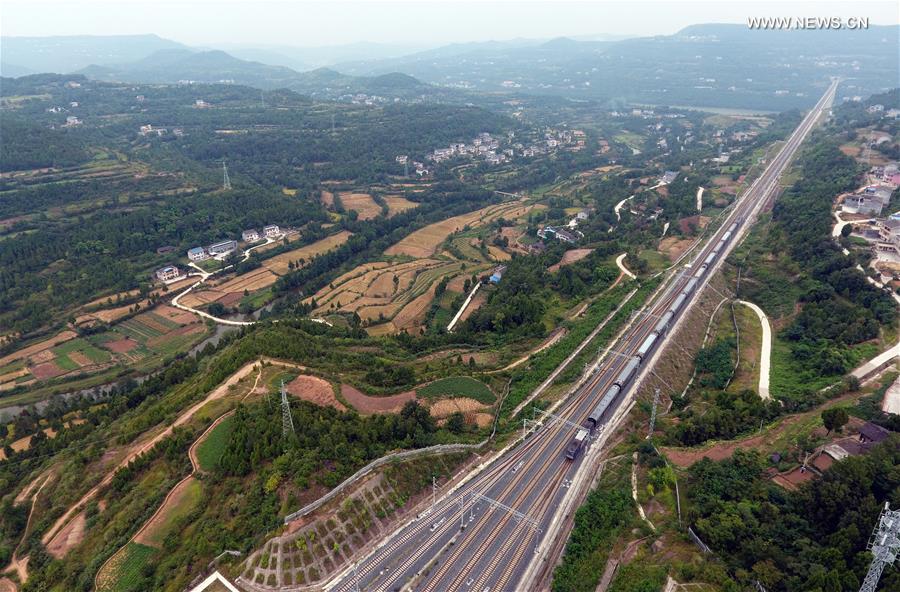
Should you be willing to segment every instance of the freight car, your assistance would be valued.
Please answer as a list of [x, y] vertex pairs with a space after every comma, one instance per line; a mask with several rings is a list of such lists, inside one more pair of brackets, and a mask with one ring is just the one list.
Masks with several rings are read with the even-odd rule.
[[647, 359], [659, 342], [664, 333], [668, 330], [679, 311], [695, 289], [700, 279], [717, 259], [734, 235], [743, 218], [739, 218], [732, 223], [676, 297], [665, 313], [661, 315], [652, 332], [642, 341], [635, 354], [631, 356], [613, 383], [604, 393], [599, 402], [570, 441], [566, 448], [566, 458], [573, 461], [585, 446], [594, 430], [609, 420], [616, 407], [615, 402], [636, 374], [641, 364]]

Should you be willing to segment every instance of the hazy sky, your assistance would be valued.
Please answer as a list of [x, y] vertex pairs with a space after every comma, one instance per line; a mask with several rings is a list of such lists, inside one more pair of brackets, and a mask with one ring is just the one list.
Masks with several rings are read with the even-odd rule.
[[707, 22], [746, 23], [748, 16], [867, 16], [872, 24], [898, 24], [900, 17], [897, 2], [839, 2], [788, 1], [782, 2], [713, 1], [549, 2], [494, 1], [490, 2], [425, 2], [333, 1], [328, 2], [204, 0], [172, 1], [119, 0], [93, 1], [0, 0], [0, 34], [14, 36], [35, 36], [89, 34], [99, 35], [152, 33], [190, 45], [279, 44], [301, 46], [336, 45], [363, 41], [434, 46], [454, 42], [607, 34], [648, 35], [673, 33], [686, 25]]

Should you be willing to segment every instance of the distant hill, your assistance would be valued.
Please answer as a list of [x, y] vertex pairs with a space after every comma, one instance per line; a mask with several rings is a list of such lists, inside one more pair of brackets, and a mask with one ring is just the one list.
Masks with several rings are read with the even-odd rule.
[[94, 79], [119, 82], [168, 83], [187, 81], [210, 83], [226, 81], [267, 89], [286, 87], [296, 78], [297, 72], [289, 68], [241, 60], [219, 50], [207, 51], [198, 51], [187, 49], [168, 49], [155, 52], [139, 60], [125, 64], [111, 65], [92, 65], [77, 72]]
[[92, 79], [109, 82], [157, 83], [175, 83], [188, 81], [196, 83], [234, 83], [268, 90], [286, 88], [311, 97], [330, 98], [344, 95], [361, 93], [389, 98], [414, 96], [435, 91], [434, 87], [405, 74], [395, 72], [368, 77], [347, 75], [328, 68], [321, 68], [305, 72], [298, 72], [290, 68], [240, 59], [220, 50], [202, 51], [178, 48], [158, 51], [134, 62], [112, 65], [93, 64], [76, 72]]
[[868, 30], [808, 31], [758, 31], [741, 24], [704, 24], [690, 26], [673, 35], [604, 41], [559, 38], [540, 43], [529, 41], [454, 45], [388, 60], [374, 60], [336, 65], [337, 70], [358, 75], [376, 75], [399, 71], [426, 82], [491, 92], [511, 89], [515, 92], [607, 101], [613, 104], [633, 103], [735, 108], [779, 111], [811, 105], [827, 85], [829, 76], [843, 76], [857, 87], [852, 94], [870, 94], [897, 85], [900, 68], [897, 49], [900, 39], [900, 26], [873, 26]]
[[144, 58], [160, 50], [173, 49], [186, 49], [185, 45], [154, 35], [125, 35], [113, 36], [0, 37], [0, 53], [3, 57], [3, 76], [14, 76], [23, 75], [5, 71], [6, 64], [15, 65], [23, 70], [23, 74], [38, 73], [70, 73], [84, 68], [92, 64], [107, 65], [130, 62]]

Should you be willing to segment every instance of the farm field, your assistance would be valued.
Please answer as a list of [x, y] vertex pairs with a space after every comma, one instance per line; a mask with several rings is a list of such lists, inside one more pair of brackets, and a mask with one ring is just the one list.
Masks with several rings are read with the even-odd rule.
[[132, 584], [140, 579], [140, 569], [156, 551], [154, 548], [130, 541], [110, 562], [105, 565], [97, 578], [97, 592], [116, 592], [132, 589]]
[[420, 204], [410, 201], [401, 196], [389, 195], [383, 198], [388, 207], [389, 213], [389, 217], [416, 207]]
[[439, 379], [416, 390], [417, 396], [427, 399], [450, 398], [462, 397], [472, 399], [483, 404], [493, 404], [496, 399], [489, 387], [479, 380], [466, 376]]
[[204, 335], [208, 329], [195, 315], [167, 305], [160, 305], [153, 311], [143, 313], [116, 324], [111, 330], [89, 338], [94, 345], [115, 355], [120, 360], [133, 363], [145, 361], [155, 356], [167, 356], [186, 349]]
[[159, 510], [142, 529], [135, 538], [134, 542], [138, 544], [156, 548], [162, 548], [164, 539], [171, 531], [177, 521], [190, 513], [200, 501], [202, 492], [202, 483], [193, 476], [179, 483], [166, 498]]
[[288, 262], [292, 261], [296, 262], [301, 259], [308, 261], [314, 257], [321, 254], [334, 249], [345, 243], [352, 233], [348, 231], [343, 231], [305, 246], [276, 256], [270, 259], [263, 261], [263, 266], [274, 273], [280, 275], [285, 274], [288, 270]]
[[346, 211], [355, 210], [358, 214], [359, 220], [366, 220], [374, 218], [381, 214], [381, 208], [368, 193], [344, 192], [339, 192], [338, 196], [343, 206]]
[[233, 422], [231, 417], [223, 420], [207, 434], [204, 440], [198, 445], [196, 450], [197, 460], [201, 470], [209, 473], [215, 469], [224, 450], [233, 428]]
[[483, 225], [502, 217], [508, 220], [513, 220], [521, 218], [538, 206], [520, 201], [513, 201], [489, 206], [476, 211], [450, 218], [427, 226], [412, 233], [385, 251], [385, 255], [406, 255], [417, 258], [429, 257], [434, 255], [441, 243], [454, 232], [462, 231], [466, 227], [474, 227]]

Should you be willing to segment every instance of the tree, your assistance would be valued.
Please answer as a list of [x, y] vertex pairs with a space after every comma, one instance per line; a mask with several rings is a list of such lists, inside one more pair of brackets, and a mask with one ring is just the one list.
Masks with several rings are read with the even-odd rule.
[[850, 236], [853, 230], [853, 228], [852, 224], [847, 224], [841, 228], [841, 236], [845, 238]]
[[821, 414], [824, 425], [828, 431], [829, 435], [833, 431], [840, 432], [842, 428], [849, 420], [849, 416], [845, 408], [839, 407], [835, 407], [824, 410]]
[[466, 428], [464, 415], [458, 411], [450, 415], [447, 421], [446, 426], [449, 431], [455, 434], [462, 433]]

